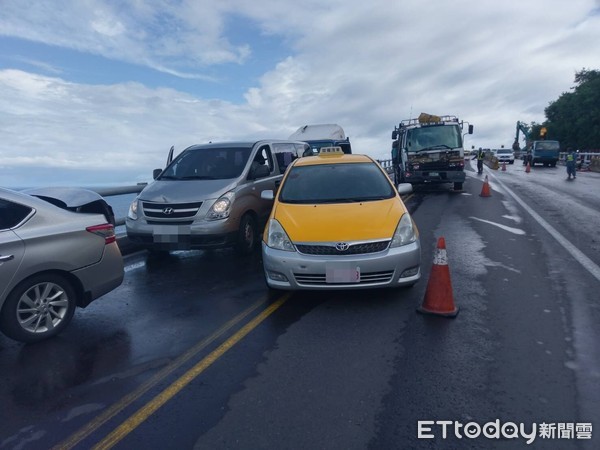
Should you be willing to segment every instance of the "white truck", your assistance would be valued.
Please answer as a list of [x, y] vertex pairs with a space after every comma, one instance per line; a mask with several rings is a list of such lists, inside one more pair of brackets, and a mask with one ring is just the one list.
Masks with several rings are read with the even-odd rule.
[[[417, 119], [402, 120], [399, 125], [394, 128], [392, 135], [392, 159], [396, 183], [427, 184], [453, 183], [454, 190], [461, 190], [465, 179], [464, 167], [463, 130], [464, 122], [460, 122], [456, 116], [438, 116], [421, 113]], [[473, 125], [469, 124], [467, 134], [473, 134]]]
[[350, 142], [342, 127], [336, 124], [317, 124], [315, 125], [305, 125], [301, 127], [289, 137], [289, 140], [307, 142], [310, 146], [312, 151], [311, 155], [318, 154], [321, 147], [341, 147], [344, 153], [352, 153]]

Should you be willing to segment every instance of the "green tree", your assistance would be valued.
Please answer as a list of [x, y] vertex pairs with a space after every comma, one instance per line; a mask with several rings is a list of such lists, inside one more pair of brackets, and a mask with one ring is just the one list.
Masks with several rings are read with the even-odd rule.
[[600, 71], [583, 69], [575, 75], [575, 86], [571, 88], [571, 92], [566, 92], [562, 94], [545, 109], [546, 121], [543, 125], [548, 129], [548, 139], [560, 140], [562, 148], [571, 147], [581, 149], [600, 149]]

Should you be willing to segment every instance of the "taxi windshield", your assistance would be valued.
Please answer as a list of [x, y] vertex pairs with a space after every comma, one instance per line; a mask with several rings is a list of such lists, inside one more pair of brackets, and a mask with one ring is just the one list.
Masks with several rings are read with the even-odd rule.
[[396, 195], [394, 188], [385, 174], [373, 163], [344, 163], [312, 165], [293, 167], [287, 177], [280, 191], [279, 201], [283, 203], [311, 204], [320, 203], [347, 203], [382, 200], [391, 198]]

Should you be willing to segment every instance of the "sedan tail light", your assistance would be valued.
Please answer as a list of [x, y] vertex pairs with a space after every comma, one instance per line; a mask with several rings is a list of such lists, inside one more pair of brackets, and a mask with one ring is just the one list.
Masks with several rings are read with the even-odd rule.
[[93, 233], [102, 237], [105, 239], [105, 244], [107, 245], [116, 241], [116, 236], [113, 224], [105, 223], [107, 224], [103, 224], [87, 227], [86, 231]]

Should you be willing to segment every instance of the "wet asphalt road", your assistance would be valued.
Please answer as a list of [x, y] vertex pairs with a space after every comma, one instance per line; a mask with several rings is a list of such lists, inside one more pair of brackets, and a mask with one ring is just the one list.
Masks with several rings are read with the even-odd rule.
[[[177, 252], [164, 259], [152, 259], [143, 253], [127, 257], [127, 272], [123, 286], [80, 311], [62, 336], [29, 347], [0, 337], [0, 447], [25, 449], [110, 447], [131, 448], [351, 449], [356, 448], [599, 448], [600, 442], [599, 280], [593, 270], [600, 264], [597, 231], [600, 215], [600, 174], [579, 174], [577, 182], [597, 190], [594, 197], [556, 183], [564, 168], [539, 169], [527, 175], [517, 163], [504, 173], [488, 171], [493, 196], [480, 198], [482, 180], [470, 170], [464, 193], [435, 188], [418, 190], [406, 201], [420, 230], [423, 253], [423, 279], [412, 289], [327, 293], [304, 293], [269, 297], [263, 281], [259, 254], [241, 259], [228, 250], [209, 252]], [[537, 440], [529, 447], [523, 439], [458, 439], [452, 432], [443, 440], [440, 427], [431, 429], [435, 439], [418, 440], [418, 420], [441, 420], [484, 423], [497, 420], [524, 424], [528, 432], [534, 423], [593, 423], [592, 441], [576, 439]], [[446, 239], [454, 298], [461, 311], [456, 319], [423, 316], [414, 312], [423, 300], [437, 238]], [[575, 222], [572, 217], [596, 218], [595, 226]], [[552, 230], [567, 239], [580, 254], [560, 243]], [[551, 225], [551, 231], [536, 221], [527, 208]], [[586, 257], [593, 263], [585, 269]]]

